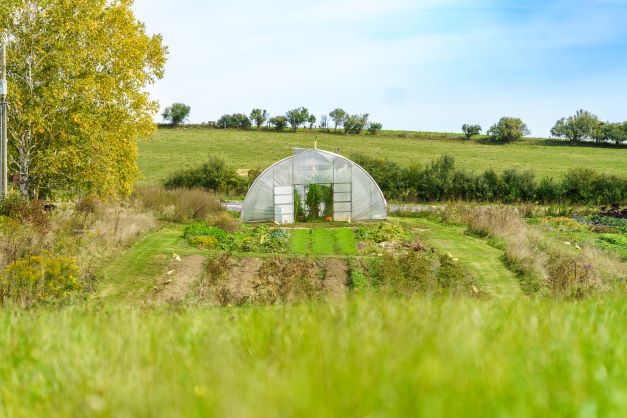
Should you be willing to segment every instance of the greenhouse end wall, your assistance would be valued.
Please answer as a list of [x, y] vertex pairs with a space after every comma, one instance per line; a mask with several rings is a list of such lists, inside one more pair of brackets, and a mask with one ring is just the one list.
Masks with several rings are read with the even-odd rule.
[[296, 191], [304, 202], [310, 185], [318, 185], [331, 188], [333, 195], [333, 205], [332, 218], [336, 221], [369, 220], [383, 220], [387, 218], [387, 203], [381, 190], [369, 174], [359, 165], [340, 155], [326, 151], [309, 149], [300, 151], [294, 155], [277, 162], [265, 170], [255, 181], [249, 190], [244, 203], [241, 219], [246, 222], [255, 222], [274, 221], [281, 224], [294, 223], [296, 214], [294, 198]]

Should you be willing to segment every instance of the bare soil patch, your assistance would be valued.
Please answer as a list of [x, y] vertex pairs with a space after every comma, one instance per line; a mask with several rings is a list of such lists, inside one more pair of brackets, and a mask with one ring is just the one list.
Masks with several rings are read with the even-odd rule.
[[347, 292], [348, 278], [348, 266], [343, 260], [331, 258], [326, 260], [325, 267], [324, 292], [333, 298], [341, 298], [345, 296]]
[[181, 258], [179, 257], [174, 258], [170, 264], [167, 271], [159, 282], [160, 289], [152, 299], [155, 303], [176, 303], [181, 301], [185, 298], [194, 282], [200, 275], [204, 260], [203, 255], [192, 255]]

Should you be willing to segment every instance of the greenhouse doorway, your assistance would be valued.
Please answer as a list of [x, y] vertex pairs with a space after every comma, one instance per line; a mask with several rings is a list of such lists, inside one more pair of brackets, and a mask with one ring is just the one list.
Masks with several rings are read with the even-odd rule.
[[[288, 207], [280, 207], [277, 212], [284, 212], [288, 214], [287, 218], [282, 216], [275, 217], [275, 221], [290, 219], [289, 214], [295, 222], [302, 222], [320, 220], [350, 222], [352, 210], [352, 187], [351, 183], [312, 183], [308, 184], [295, 184], [293, 188], [292, 197]], [[278, 196], [279, 201], [287, 201], [283, 196]]]

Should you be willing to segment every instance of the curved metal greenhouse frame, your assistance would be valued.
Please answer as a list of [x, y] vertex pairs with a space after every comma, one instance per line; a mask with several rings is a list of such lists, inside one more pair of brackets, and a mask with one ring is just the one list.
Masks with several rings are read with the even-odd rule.
[[299, 195], [304, 198], [309, 187], [314, 184], [330, 187], [333, 193], [332, 219], [336, 221], [369, 220], [383, 220], [387, 218], [387, 203], [381, 190], [375, 181], [364, 169], [354, 162], [340, 155], [331, 152], [315, 149], [300, 150], [294, 155], [276, 162], [261, 173], [253, 183], [248, 191], [241, 214], [242, 222], [262, 222], [273, 221], [282, 224], [295, 222], [294, 196]]

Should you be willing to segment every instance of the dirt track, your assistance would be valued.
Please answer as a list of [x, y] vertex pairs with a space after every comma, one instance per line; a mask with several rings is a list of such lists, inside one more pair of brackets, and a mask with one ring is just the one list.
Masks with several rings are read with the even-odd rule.
[[329, 258], [325, 264], [324, 292], [333, 298], [341, 298], [345, 296], [347, 292], [348, 278], [348, 268], [345, 262], [339, 259]]
[[174, 303], [182, 301], [188, 293], [195, 280], [199, 277], [204, 260], [203, 255], [191, 255], [180, 259], [180, 262], [176, 259], [172, 261], [168, 271], [162, 279], [164, 286], [155, 296], [153, 300], [158, 303]]

